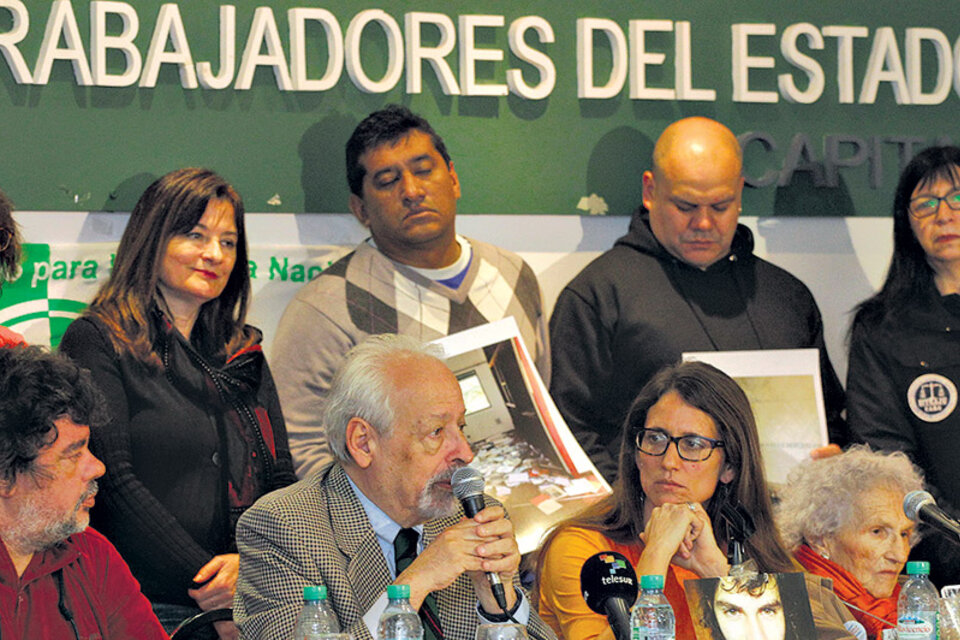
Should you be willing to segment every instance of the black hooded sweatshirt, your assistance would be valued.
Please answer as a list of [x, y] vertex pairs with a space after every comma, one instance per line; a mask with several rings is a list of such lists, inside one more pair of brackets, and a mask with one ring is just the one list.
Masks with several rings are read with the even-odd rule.
[[802, 282], [784, 270], [753, 255], [753, 233], [742, 224], [737, 227], [729, 255], [703, 270], [671, 256], [652, 234], [646, 212], [638, 212], [632, 221], [628, 233], [575, 277], [560, 294], [550, 321], [552, 353], [551, 395], [577, 439], [607, 480], [616, 478], [621, 428], [630, 405], [646, 382], [664, 366], [678, 362], [683, 351], [819, 348], [821, 373], [830, 441], [844, 446], [851, 440], [842, 416], [844, 393], [825, 349], [821, 315], [811, 293]]

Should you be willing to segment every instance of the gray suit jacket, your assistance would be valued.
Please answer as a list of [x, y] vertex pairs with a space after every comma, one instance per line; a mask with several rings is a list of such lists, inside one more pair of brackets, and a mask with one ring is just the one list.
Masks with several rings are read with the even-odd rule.
[[[240, 519], [236, 531], [240, 557], [240, 570], [234, 602], [234, 617], [244, 638], [252, 640], [288, 640], [302, 605], [302, 587], [309, 585], [327, 585], [329, 598], [343, 631], [351, 633], [356, 640], [373, 640], [361, 618], [393, 580], [373, 530], [340, 465], [335, 464], [295, 484], [262, 497]], [[478, 617], [476, 611], [477, 598], [469, 577], [461, 575], [452, 585], [436, 593], [439, 615], [446, 637], [451, 640], [474, 640]], [[429, 521], [424, 526], [424, 544], [428, 544], [446, 528], [459, 521], [461, 516]], [[556, 636], [531, 609], [528, 629], [538, 637], [552, 639]]]

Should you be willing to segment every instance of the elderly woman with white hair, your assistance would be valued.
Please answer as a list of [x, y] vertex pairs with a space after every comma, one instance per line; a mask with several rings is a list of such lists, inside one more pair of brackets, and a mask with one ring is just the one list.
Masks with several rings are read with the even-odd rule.
[[782, 540], [808, 572], [833, 579], [835, 593], [847, 604], [855, 618], [866, 628], [871, 638], [879, 636], [882, 629], [895, 627], [899, 589], [898, 578], [915, 540], [914, 523], [903, 514], [902, 501], [908, 492], [922, 488], [923, 480], [919, 471], [903, 453], [880, 453], [871, 451], [868, 446], [855, 446], [840, 455], [803, 464], [793, 471], [782, 493], [776, 516]]

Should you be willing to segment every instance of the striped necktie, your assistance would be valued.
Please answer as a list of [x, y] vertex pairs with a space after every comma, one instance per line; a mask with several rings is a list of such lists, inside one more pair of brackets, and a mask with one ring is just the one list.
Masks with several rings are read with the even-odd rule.
[[[400, 530], [394, 541], [394, 546], [397, 575], [403, 572], [413, 561], [417, 555], [419, 533], [414, 529], [408, 528]], [[441, 627], [435, 598], [432, 593], [426, 596], [418, 613], [423, 624], [425, 640], [445, 640]]]

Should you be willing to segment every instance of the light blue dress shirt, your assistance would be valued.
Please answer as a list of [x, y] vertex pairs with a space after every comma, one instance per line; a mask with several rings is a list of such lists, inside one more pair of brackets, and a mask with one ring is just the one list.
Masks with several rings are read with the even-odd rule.
[[[374, 532], [389, 570], [395, 579], [397, 575], [394, 548], [394, 541], [402, 527], [397, 523], [363, 493], [348, 474], [346, 474], [349, 484], [364, 510]], [[370, 632], [375, 638], [379, 619], [389, 603], [385, 591], [363, 616], [363, 620]], [[520, 592], [521, 602], [514, 615], [517, 622], [524, 625], [528, 623], [530, 612], [529, 600]], [[418, 555], [423, 549], [423, 525], [412, 527], [420, 534], [418, 540]], [[479, 623], [489, 623], [480, 613], [480, 606], [478, 601], [477, 610]]]

